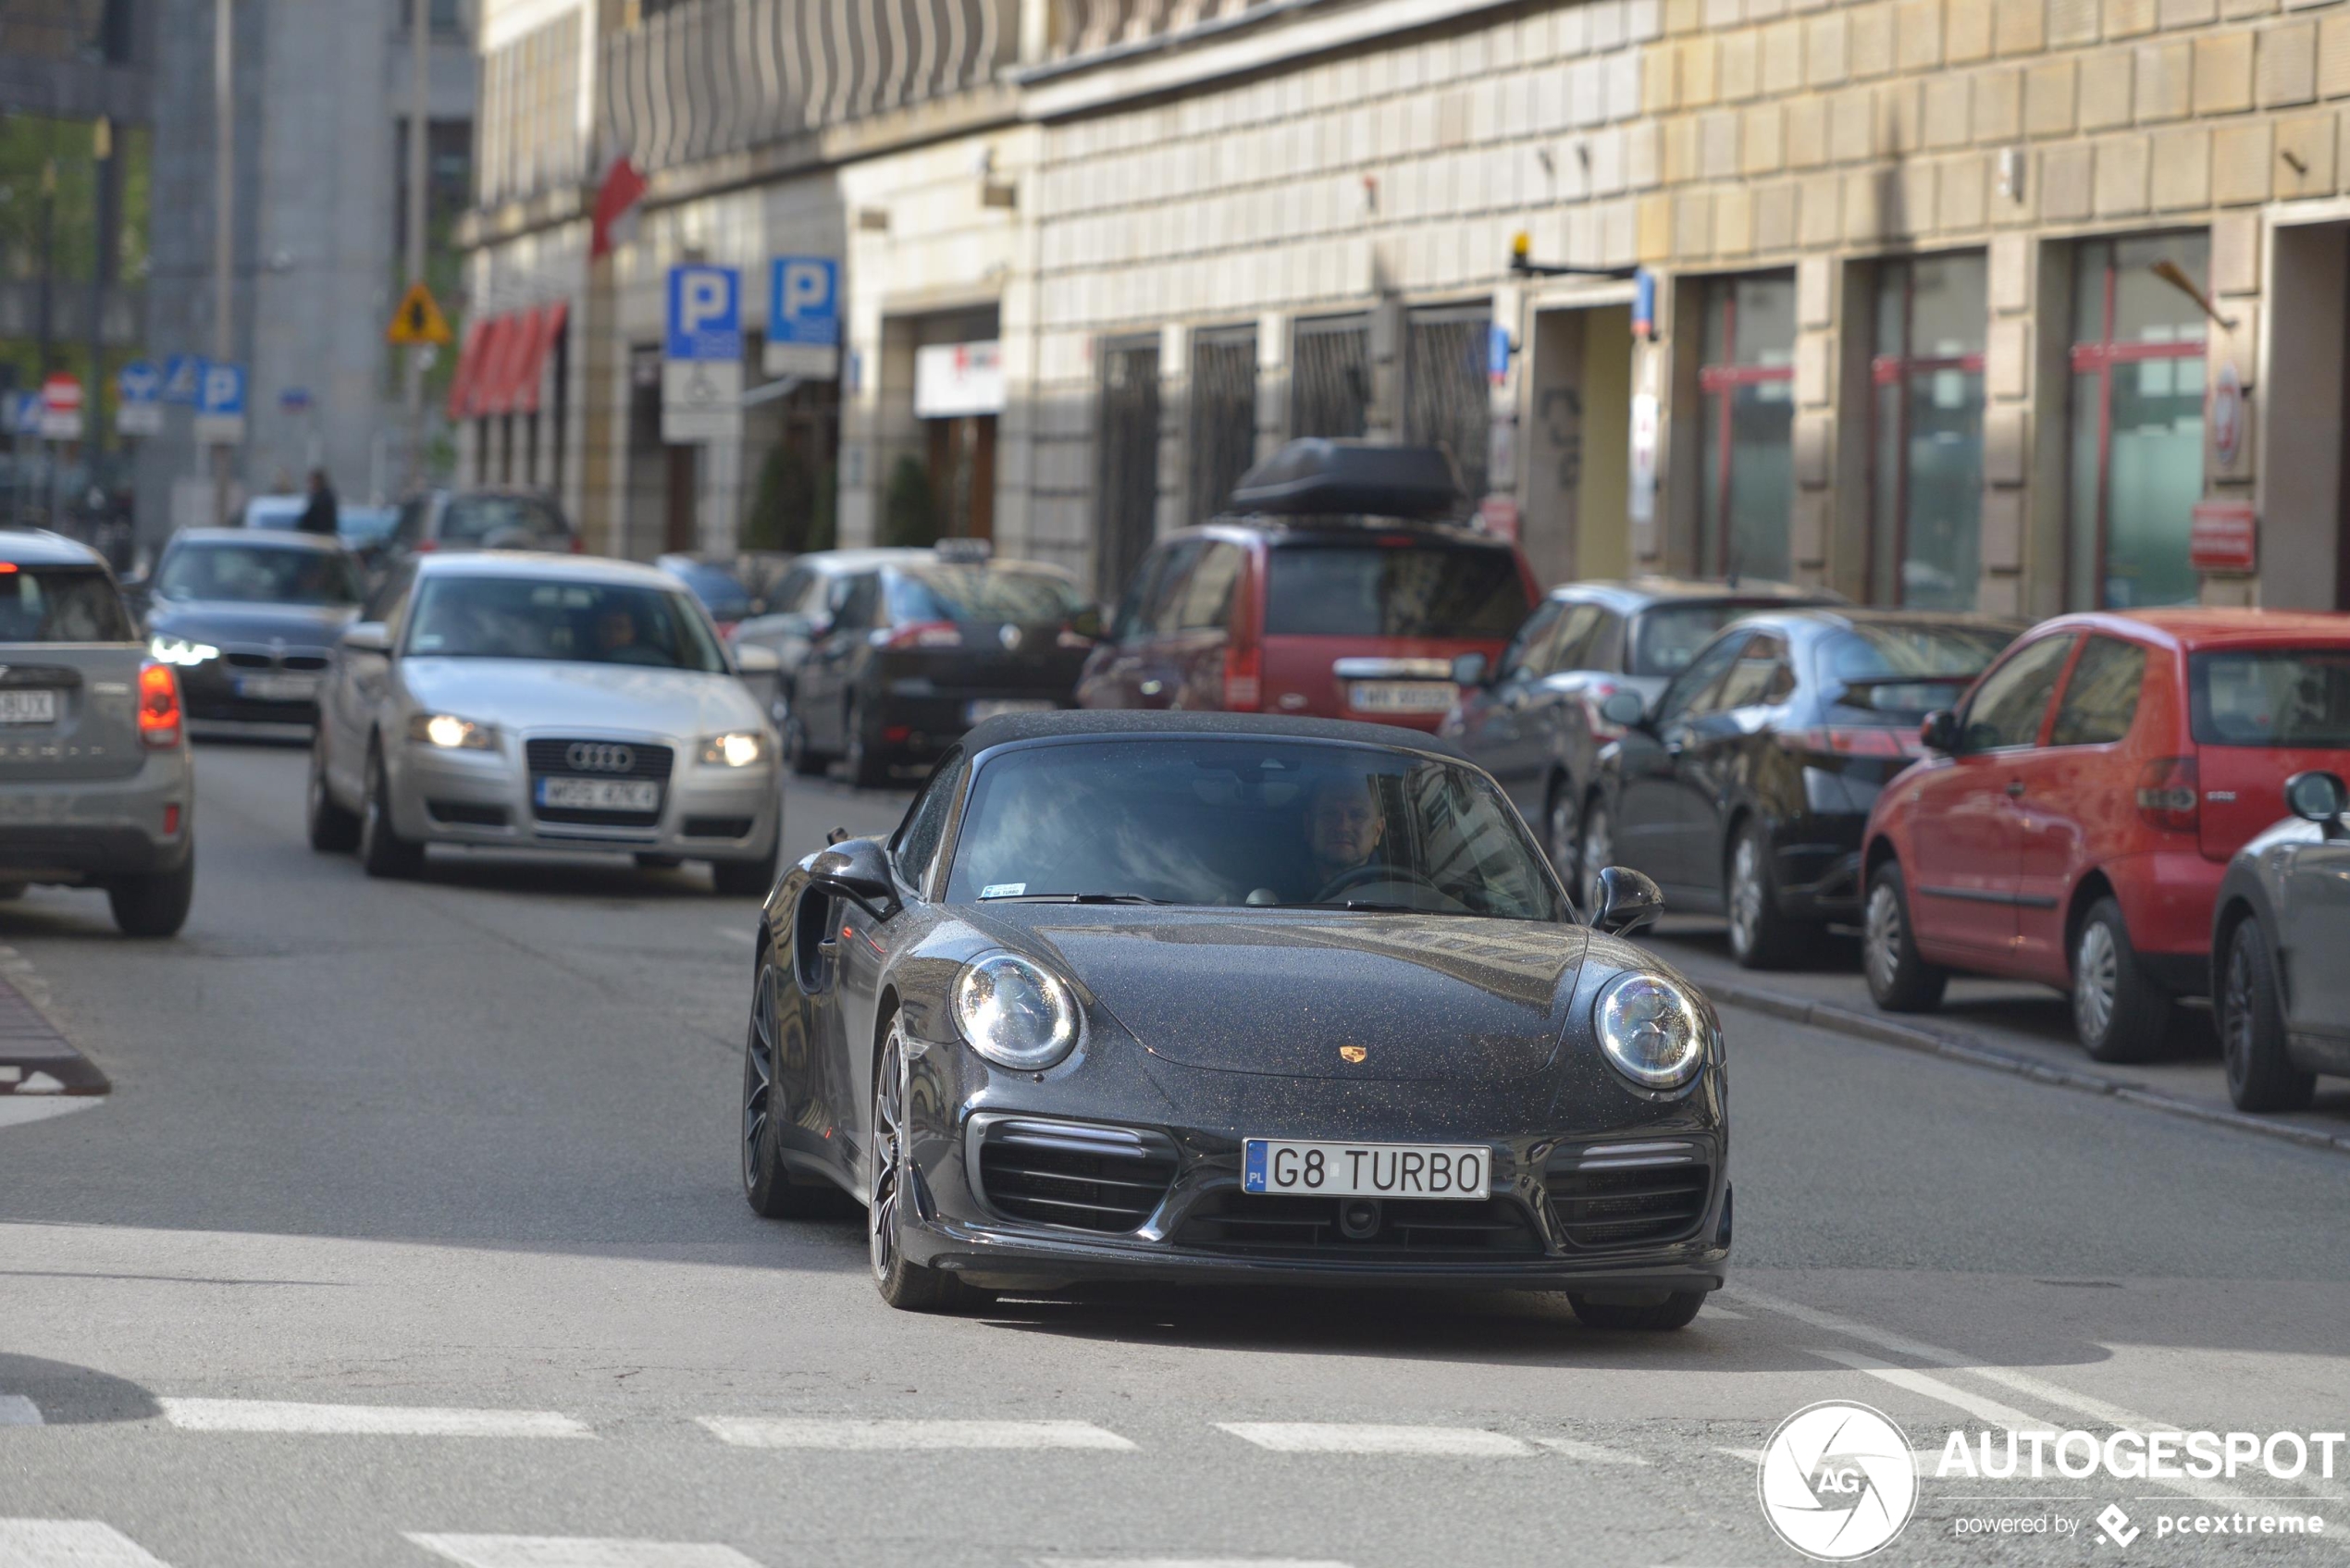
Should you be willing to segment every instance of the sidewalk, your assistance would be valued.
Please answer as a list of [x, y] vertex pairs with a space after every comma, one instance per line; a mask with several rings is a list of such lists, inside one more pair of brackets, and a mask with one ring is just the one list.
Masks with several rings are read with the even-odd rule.
[[2173, 1114], [2311, 1146], [2350, 1154], [2350, 1080], [2320, 1077], [2316, 1100], [2307, 1112], [2255, 1116], [2236, 1111], [2230, 1101], [2208, 1009], [2196, 1006], [2181, 1007], [2162, 1057], [2139, 1064], [2102, 1064], [2091, 1061], [2076, 1043], [2067, 998], [2048, 988], [2002, 981], [1954, 978], [1938, 1013], [1897, 1015], [1876, 1009], [1859, 969], [1859, 943], [1840, 936], [1827, 939], [1814, 965], [1780, 970], [1742, 970], [1729, 958], [1719, 920], [1676, 916], [1641, 934], [1640, 940], [1701, 983], [1717, 1003], [1744, 1006], [1897, 1047], [1924, 1051], [2089, 1093], [2107, 1093]]

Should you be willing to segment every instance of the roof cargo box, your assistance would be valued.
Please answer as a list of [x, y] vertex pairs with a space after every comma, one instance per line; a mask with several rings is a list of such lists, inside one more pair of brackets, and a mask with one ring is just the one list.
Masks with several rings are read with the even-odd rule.
[[1359, 514], [1393, 518], [1437, 519], [1458, 515], [1463, 498], [1450, 460], [1438, 449], [1375, 444], [1355, 440], [1315, 438], [1292, 440], [1243, 475], [1230, 498], [1234, 512], [1276, 515], [1331, 516]]

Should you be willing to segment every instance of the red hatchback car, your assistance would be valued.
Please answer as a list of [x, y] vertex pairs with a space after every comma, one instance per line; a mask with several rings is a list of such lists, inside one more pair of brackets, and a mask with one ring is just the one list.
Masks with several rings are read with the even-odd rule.
[[2023, 636], [1973, 687], [1957, 713], [1932, 715], [1921, 733], [1934, 757], [1906, 771], [1879, 796], [1864, 836], [1864, 972], [1878, 1006], [1900, 1012], [1936, 1007], [1952, 969], [2038, 981], [2072, 991], [2077, 1033], [2092, 1058], [2134, 1060], [2158, 1046], [2175, 997], [2207, 991], [2215, 893], [2235, 849], [2286, 814], [2283, 782], [2301, 771], [2350, 769], [2350, 615], [2186, 609], [2061, 616]]
[[1081, 708], [1222, 710], [1373, 721], [1434, 732], [1458, 698], [1453, 661], [1472, 652], [1493, 663], [1538, 599], [1534, 577], [1516, 546], [1494, 536], [1437, 520], [1458, 503], [1448, 463], [1434, 451], [1310, 438], [1293, 442], [1246, 475], [1233, 493], [1233, 513], [1160, 539], [1142, 562], [1107, 633], [1088, 661], [1076, 690]]

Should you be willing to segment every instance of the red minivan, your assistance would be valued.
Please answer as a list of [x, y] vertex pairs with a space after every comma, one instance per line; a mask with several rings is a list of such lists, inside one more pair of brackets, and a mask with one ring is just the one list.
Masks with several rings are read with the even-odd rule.
[[1235, 514], [1161, 538], [1144, 558], [1077, 685], [1080, 707], [1259, 711], [1390, 722], [1433, 732], [1457, 698], [1453, 661], [1469, 652], [1493, 662], [1539, 597], [1531, 571], [1514, 543], [1473, 529], [1429, 519], [1457, 504], [1448, 468], [1436, 451], [1303, 439], [1250, 473], [1234, 491]]
[[1906, 771], [1880, 794], [1864, 836], [1864, 972], [1878, 1006], [1901, 1012], [1936, 1006], [1952, 969], [2038, 981], [2072, 991], [2077, 1033], [2096, 1060], [2138, 1059], [2159, 1046], [2174, 998], [2208, 989], [2209, 930], [2217, 887], [2235, 849], [2285, 815], [2284, 780], [2307, 769], [2350, 769], [2350, 614], [2185, 609], [2068, 615], [2035, 627], [1978, 680], [1957, 712], [1929, 717], [1922, 734], [1934, 757]]

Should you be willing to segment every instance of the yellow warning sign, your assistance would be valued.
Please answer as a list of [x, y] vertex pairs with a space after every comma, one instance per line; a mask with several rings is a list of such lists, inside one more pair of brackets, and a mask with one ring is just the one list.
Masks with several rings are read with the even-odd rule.
[[444, 345], [452, 340], [451, 327], [426, 284], [421, 279], [412, 283], [399, 303], [387, 332], [387, 341], [395, 346]]

